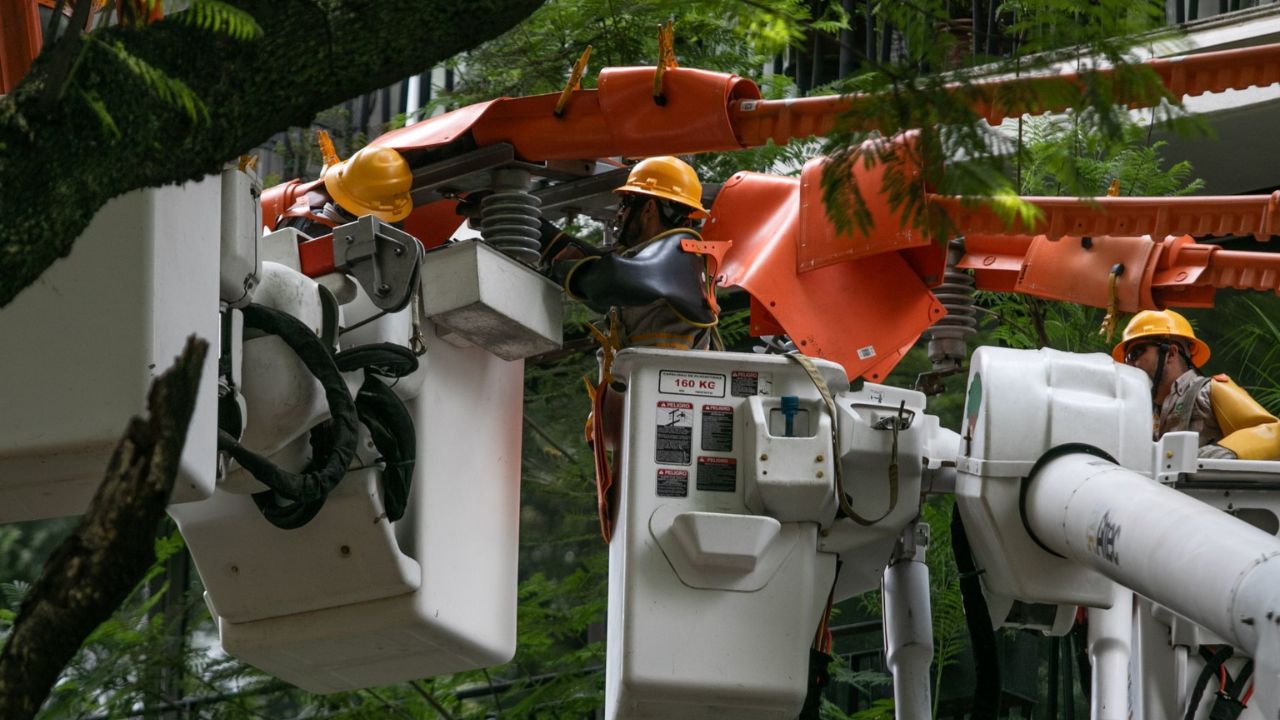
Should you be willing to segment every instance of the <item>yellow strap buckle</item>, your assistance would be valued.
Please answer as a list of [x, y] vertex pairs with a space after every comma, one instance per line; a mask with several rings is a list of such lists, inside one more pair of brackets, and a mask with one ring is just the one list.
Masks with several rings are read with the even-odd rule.
[[658, 39], [659, 53], [654, 78], [653, 94], [654, 102], [663, 107], [667, 101], [664, 90], [664, 79], [666, 71], [678, 67], [674, 51], [674, 20], [669, 20], [665, 25], [660, 25], [658, 31]]
[[1107, 342], [1111, 342], [1118, 325], [1119, 316], [1118, 305], [1118, 293], [1117, 286], [1118, 280], [1123, 274], [1125, 269], [1123, 264], [1117, 262], [1110, 270], [1108, 281], [1108, 302], [1107, 311], [1098, 333], [1104, 336]]
[[586, 70], [588, 61], [592, 51], [592, 45], [587, 45], [584, 51], [574, 65], [565, 86], [561, 92], [554, 109], [554, 114], [558, 117], [562, 116], [568, 101], [572, 93], [581, 88], [581, 80]]
[[340, 162], [340, 160], [330, 136], [324, 129], [318, 129], [316, 133], [317, 142], [322, 155], [324, 168], [327, 168]]

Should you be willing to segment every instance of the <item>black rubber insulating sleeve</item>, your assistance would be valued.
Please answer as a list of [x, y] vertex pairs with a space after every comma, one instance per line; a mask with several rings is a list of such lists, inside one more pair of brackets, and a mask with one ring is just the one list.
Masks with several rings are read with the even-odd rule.
[[388, 519], [393, 522], [399, 520], [406, 510], [415, 464], [416, 437], [412, 417], [398, 396], [378, 378], [370, 374], [357, 395], [356, 406], [361, 420], [369, 430], [373, 441], [384, 462], [383, 482], [384, 508]]
[[358, 418], [354, 402], [328, 348], [305, 324], [285, 313], [261, 305], [251, 304], [243, 309], [245, 326], [279, 337], [288, 345], [320, 383], [324, 391], [331, 415], [328, 450], [324, 458], [315, 458], [304, 473], [296, 474], [283, 470], [265, 458], [243, 447], [229, 434], [219, 432], [219, 449], [225, 451], [255, 478], [287, 500], [306, 502], [323, 499], [346, 473], [354, 456], [358, 433]]
[[680, 315], [698, 323], [714, 323], [715, 317], [705, 295], [705, 259], [682, 249], [681, 241], [686, 235], [678, 233], [655, 239], [632, 256], [611, 253], [581, 265], [570, 275], [568, 291], [584, 300], [594, 311], [605, 312], [612, 306], [628, 307], [641, 306], [664, 300]]
[[1001, 691], [1000, 667], [995, 633], [971, 549], [958, 507], [953, 507], [951, 523], [951, 535], [952, 549], [959, 574], [959, 582], [967, 627], [969, 632], [975, 668], [974, 704], [970, 716], [971, 720], [996, 720], [999, 714]]

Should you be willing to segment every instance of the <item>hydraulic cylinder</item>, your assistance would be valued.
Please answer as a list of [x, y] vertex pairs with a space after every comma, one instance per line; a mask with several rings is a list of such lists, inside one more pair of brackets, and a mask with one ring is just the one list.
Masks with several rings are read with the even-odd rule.
[[1133, 632], [1134, 593], [1127, 588], [1115, 586], [1113, 604], [1110, 608], [1092, 608], [1088, 610], [1088, 653], [1092, 670], [1090, 688], [1091, 720], [1128, 720], [1132, 715], [1129, 696], [1129, 673]]
[[895, 716], [899, 720], [931, 717], [930, 668], [934, 651], [929, 590], [929, 571], [924, 559], [929, 541], [928, 524], [913, 524], [904, 530], [885, 571], [883, 582], [885, 648], [887, 663], [893, 675]]

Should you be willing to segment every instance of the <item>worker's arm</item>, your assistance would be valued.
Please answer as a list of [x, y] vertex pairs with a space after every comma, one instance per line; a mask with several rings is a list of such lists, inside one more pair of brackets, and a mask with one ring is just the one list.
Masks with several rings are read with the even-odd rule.
[[544, 218], [541, 222], [540, 229], [540, 241], [542, 245], [540, 266], [546, 271], [552, 269], [556, 263], [581, 259], [587, 257], [602, 255], [606, 252], [566, 232]]
[[715, 315], [706, 297], [705, 260], [700, 256], [685, 252], [681, 246], [681, 232], [655, 238], [632, 256], [611, 253], [567, 262], [557, 262], [553, 268], [553, 276], [562, 283], [567, 293], [601, 313], [614, 306], [644, 306], [663, 299], [684, 319], [694, 324], [710, 324], [715, 322]]
[[1209, 384], [1213, 410], [1224, 436], [1217, 444], [1235, 453], [1238, 458], [1248, 460], [1280, 460], [1280, 421], [1254, 400], [1246, 391], [1224, 375], [1216, 375]]

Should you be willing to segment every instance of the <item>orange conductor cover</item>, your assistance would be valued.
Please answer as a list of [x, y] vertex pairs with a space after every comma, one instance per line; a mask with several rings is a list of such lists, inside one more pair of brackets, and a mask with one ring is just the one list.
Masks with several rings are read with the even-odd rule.
[[899, 252], [887, 252], [799, 273], [797, 259], [800, 179], [744, 172], [734, 175], [721, 189], [702, 234], [709, 241], [733, 241], [716, 280], [723, 287], [741, 287], [752, 296], [752, 306], [767, 311], [767, 317], [752, 318], [753, 329], [775, 322], [791, 337], [800, 351], [842, 364], [849, 376], [881, 382], [923, 331], [946, 313], [909, 262]]

